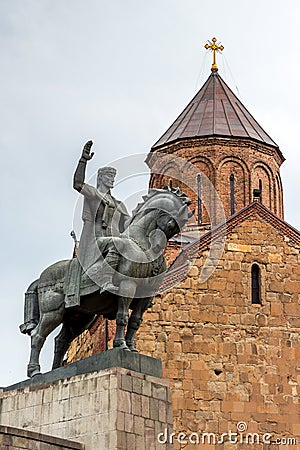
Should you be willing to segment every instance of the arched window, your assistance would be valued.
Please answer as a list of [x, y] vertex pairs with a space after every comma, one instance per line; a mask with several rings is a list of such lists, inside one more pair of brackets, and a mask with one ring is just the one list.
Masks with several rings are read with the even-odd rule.
[[231, 214], [232, 216], [235, 212], [235, 195], [234, 176], [233, 172], [230, 176], [230, 204]]
[[198, 174], [197, 177], [197, 188], [198, 206], [198, 224], [201, 224], [202, 222], [202, 209], [201, 192], [201, 174]]
[[258, 265], [257, 264], [253, 264], [251, 270], [251, 288], [252, 304], [261, 304], [261, 282], [260, 269]]

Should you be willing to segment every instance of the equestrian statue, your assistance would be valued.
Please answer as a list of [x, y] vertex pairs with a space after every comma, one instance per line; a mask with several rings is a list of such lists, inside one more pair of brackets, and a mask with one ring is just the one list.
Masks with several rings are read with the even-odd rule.
[[31, 283], [25, 295], [24, 322], [20, 327], [21, 332], [31, 336], [31, 351], [27, 374], [32, 377], [40, 373], [39, 356], [47, 336], [62, 323], [62, 328], [55, 340], [54, 356], [52, 370], [62, 365], [64, 356], [72, 340], [88, 328], [98, 315], [116, 321], [116, 330], [113, 345], [127, 351], [137, 352], [134, 345], [135, 335], [142, 321], [143, 314], [152, 304], [152, 299], [158, 290], [166, 272], [166, 264], [163, 254], [167, 241], [179, 232], [193, 214], [188, 207], [191, 203], [190, 199], [178, 188], [167, 186], [162, 189], [150, 189], [137, 206], [130, 217], [125, 206], [111, 195], [116, 170], [110, 166], [99, 169], [96, 188], [85, 183], [85, 172], [87, 163], [94, 155], [90, 152], [93, 141], [88, 141], [85, 145], [74, 175], [74, 188], [84, 196], [84, 201], [82, 217], [83, 225], [76, 258], [56, 262], [44, 270], [38, 279]]

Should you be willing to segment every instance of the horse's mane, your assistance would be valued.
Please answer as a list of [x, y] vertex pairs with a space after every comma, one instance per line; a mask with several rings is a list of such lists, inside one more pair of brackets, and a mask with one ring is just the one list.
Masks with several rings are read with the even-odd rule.
[[161, 189], [157, 189], [155, 188], [149, 189], [149, 191], [146, 195], [142, 197], [144, 201], [140, 203], [138, 203], [136, 207], [132, 212], [132, 217], [135, 217], [142, 207], [146, 206], [146, 203], [151, 199], [156, 196], [160, 194], [164, 194], [167, 192], [173, 194], [181, 200], [184, 204], [189, 205], [191, 204], [191, 201], [183, 191], [181, 191], [179, 187], [174, 188], [174, 187], [168, 185]]

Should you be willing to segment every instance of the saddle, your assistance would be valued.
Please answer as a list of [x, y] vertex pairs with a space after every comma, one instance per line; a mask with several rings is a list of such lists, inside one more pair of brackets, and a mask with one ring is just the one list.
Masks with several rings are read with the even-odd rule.
[[72, 308], [80, 305], [80, 296], [88, 295], [99, 290], [99, 286], [98, 286], [83, 272], [82, 267], [79, 262], [78, 258], [72, 258], [69, 262], [64, 284], [65, 304], [65, 308]]

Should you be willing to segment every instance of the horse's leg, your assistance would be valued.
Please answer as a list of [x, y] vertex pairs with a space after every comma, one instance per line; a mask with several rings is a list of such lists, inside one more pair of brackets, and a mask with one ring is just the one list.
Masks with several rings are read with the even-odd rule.
[[127, 328], [126, 337], [125, 336], [127, 347], [133, 352], [137, 352], [137, 351], [134, 345], [134, 341], [135, 335], [142, 322], [142, 317], [152, 300], [152, 296], [148, 298], [144, 298], [138, 299], [129, 319]]
[[56, 337], [55, 340], [54, 357], [53, 361], [52, 370], [62, 366], [64, 356], [69, 346], [72, 339], [71, 338], [71, 334], [69, 326], [65, 323], [64, 323], [62, 328], [60, 332]]
[[116, 332], [113, 344], [113, 346], [121, 348], [125, 350], [129, 350], [126, 344], [125, 339], [125, 328], [128, 323], [128, 313], [129, 307], [133, 298], [135, 294], [136, 288], [136, 283], [130, 280], [125, 280], [120, 283], [120, 291], [123, 295], [118, 297], [118, 310], [116, 316]]
[[63, 362], [64, 355], [65, 355], [73, 339], [80, 335], [85, 329], [87, 329], [92, 320], [96, 315], [92, 314], [86, 318], [85, 316], [81, 318], [81, 321], [76, 321], [75, 323], [70, 320], [64, 322], [63, 326], [60, 332], [55, 339], [55, 344], [54, 357], [53, 361], [52, 370], [62, 366]]
[[38, 290], [39, 278], [32, 283], [30, 285], [27, 290], [25, 294], [24, 309], [24, 322], [19, 328], [22, 333], [30, 335], [33, 329], [37, 326], [39, 319], [39, 310], [38, 295], [37, 288]]
[[32, 331], [31, 338], [31, 350], [30, 359], [27, 372], [28, 377], [31, 377], [40, 373], [39, 357], [41, 350], [47, 337], [62, 321], [64, 310], [64, 304], [62, 304], [60, 308], [56, 310], [50, 312], [42, 313], [41, 314], [38, 326]]

